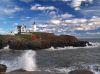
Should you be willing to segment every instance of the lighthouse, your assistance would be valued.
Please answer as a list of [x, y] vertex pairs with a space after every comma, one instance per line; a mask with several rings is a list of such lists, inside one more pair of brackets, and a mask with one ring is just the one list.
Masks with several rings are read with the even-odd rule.
[[35, 21], [32, 25], [32, 31], [35, 32], [36, 32], [37, 28]]

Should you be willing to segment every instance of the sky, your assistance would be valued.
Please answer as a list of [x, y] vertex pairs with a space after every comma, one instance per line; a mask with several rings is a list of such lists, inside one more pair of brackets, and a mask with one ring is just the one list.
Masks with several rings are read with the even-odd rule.
[[89, 38], [93, 37], [96, 38], [100, 38], [100, 21], [99, 23], [100, 17], [100, 0], [0, 0], [0, 34], [6, 34], [11, 31], [15, 29], [15, 27], [19, 24], [24, 24], [28, 27], [31, 27], [32, 23], [35, 21], [38, 27], [39, 26], [44, 26], [45, 23], [48, 27], [40, 29], [37, 30], [39, 31], [43, 31], [52, 32], [56, 34], [64, 34], [73, 35], [79, 37], [84, 37]]

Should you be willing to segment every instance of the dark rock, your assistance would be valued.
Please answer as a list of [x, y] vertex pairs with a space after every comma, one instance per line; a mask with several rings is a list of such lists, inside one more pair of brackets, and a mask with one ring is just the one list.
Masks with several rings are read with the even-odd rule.
[[35, 40], [33, 41], [29, 41], [27, 45], [29, 49], [37, 50], [49, 48], [51, 47], [49, 42], [45, 40]]
[[13, 40], [9, 42], [9, 47], [10, 49], [19, 50], [24, 50], [28, 49], [27, 46], [26, 42], [27, 44], [27, 42], [20, 40], [21, 41]]
[[90, 42], [84, 41], [77, 41], [75, 42], [67, 42], [66, 45], [67, 46], [80, 47], [84, 47], [88, 45], [88, 46], [92, 45], [88, 43]]
[[87, 42], [88, 41], [76, 41], [78, 42], [73, 42], [69, 43], [69, 46], [79, 47], [83, 47], [86, 46]]
[[32, 34], [19, 34], [14, 36], [8, 35], [6, 35], [0, 36], [0, 49], [8, 44], [9, 44], [9, 48], [11, 49], [18, 50], [23, 50], [30, 49], [37, 50], [49, 48], [52, 46], [55, 48], [60, 47], [70, 46], [79, 47], [83, 47], [87, 45], [91, 46], [91, 45], [89, 42], [85, 41], [81, 41], [76, 38], [76, 37], [68, 35], [62, 35], [58, 36], [53, 34], [54, 33], [47, 33], [35, 32]]
[[3, 45], [2, 40], [0, 40], [0, 49], [2, 49]]
[[58, 73], [52, 72], [40, 71], [29, 71], [25, 72], [10, 72], [5, 74], [66, 74], [64, 73]]
[[87, 70], [73, 70], [75, 71], [71, 71], [67, 74], [95, 74], [91, 71]]
[[7, 67], [5, 65], [1, 64], [0, 65], [0, 73], [2, 73], [6, 72]]
[[50, 48], [51, 47], [50, 42], [49, 42], [46, 40], [41, 40], [41, 47], [39, 48], [43, 49]]
[[41, 42], [39, 40], [36, 40], [32, 41], [28, 41], [27, 44], [27, 48], [30, 49], [36, 50], [40, 49], [41, 45]]
[[26, 70], [20, 69], [12, 71], [11, 72], [11, 73], [16, 72], [26, 72]]

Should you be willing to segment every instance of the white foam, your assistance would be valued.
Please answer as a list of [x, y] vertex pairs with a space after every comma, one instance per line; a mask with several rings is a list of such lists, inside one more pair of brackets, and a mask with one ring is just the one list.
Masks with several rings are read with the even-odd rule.
[[20, 60], [21, 60], [22, 69], [26, 70], [27, 71], [35, 71], [37, 69], [36, 60], [36, 52], [31, 50], [29, 50], [25, 51], [25, 53], [21, 56]]
[[100, 43], [96, 42], [88, 42], [93, 45], [91, 46], [98, 46], [96, 47], [100, 46]]
[[[14, 56], [15, 57], [12, 57], [12, 60], [7, 60], [5, 59], [3, 60], [4, 59], [0, 60], [0, 64], [3, 64], [7, 66], [7, 72], [14, 71], [14, 70], [23, 69], [27, 71], [33, 71], [37, 70], [36, 59], [36, 52], [31, 50], [22, 50], [24, 51], [21, 55], [20, 57], [20, 55], [17, 57]], [[12, 56], [13, 56], [14, 55], [10, 55]]]
[[69, 71], [73, 71], [79, 69], [84, 69], [82, 70], [86, 69], [91, 71], [95, 74], [100, 74], [100, 70], [98, 71], [96, 71], [94, 66], [97, 66], [95, 65], [82, 65], [81, 64], [82, 68], [78, 68], [77, 66], [63, 67], [59, 68], [47, 69], [45, 71], [51, 72], [64, 73], [66, 73], [64, 74], [71, 72]]
[[71, 71], [70, 69], [66, 68], [55, 68], [56, 71], [60, 73], [67, 73]]
[[9, 49], [9, 45], [8, 45], [4, 47], [2, 48], [4, 49]]
[[63, 47], [58, 47], [56, 48], [52, 47], [48, 49], [46, 49], [44, 50], [51, 51], [64, 50], [74, 49], [87, 48], [93, 48], [100, 47], [100, 43], [96, 42], [97, 43], [90, 42], [88, 43], [92, 44], [92, 46], [88, 46], [88, 45], [84, 47], [77, 47], [69, 46], [62, 48]]
[[3, 47], [0, 51], [7, 51], [11, 50], [9, 47], [9, 45], [5, 45], [7, 46]]

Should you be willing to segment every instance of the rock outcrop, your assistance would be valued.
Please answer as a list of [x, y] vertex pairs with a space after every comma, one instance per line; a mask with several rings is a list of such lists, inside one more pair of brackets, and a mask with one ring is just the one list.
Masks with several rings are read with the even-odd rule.
[[7, 68], [5, 65], [1, 64], [0, 65], [0, 73], [5, 73]]
[[53, 72], [41, 71], [31, 71], [27, 72], [29, 71], [25, 72], [21, 72], [17, 71], [19, 72], [14, 72], [4, 73], [7, 74], [66, 74], [64, 73], [57, 73]]
[[0, 49], [2, 49], [3, 45], [2, 40], [0, 40]]
[[67, 74], [95, 74], [91, 71], [87, 70], [73, 70], [75, 71], [71, 71]]
[[81, 41], [75, 37], [74, 36], [66, 35], [61, 35], [57, 36], [59, 35], [55, 35], [52, 33], [48, 33], [34, 32], [35, 33], [27, 34], [18, 34], [14, 36], [7, 35], [3, 36], [0, 36], [1, 41], [0, 42], [0, 48], [2, 48], [2, 47], [7, 45], [8, 43], [10, 48], [11, 49], [20, 50], [33, 49], [34, 50], [50, 48], [52, 45], [54, 48], [61, 47], [70, 46], [79, 47], [83, 47], [87, 45], [92, 45], [88, 43], [90, 42], [85, 41]]
[[27, 71], [22, 69], [18, 69], [10, 72], [11, 73], [22, 72], [27, 72]]

